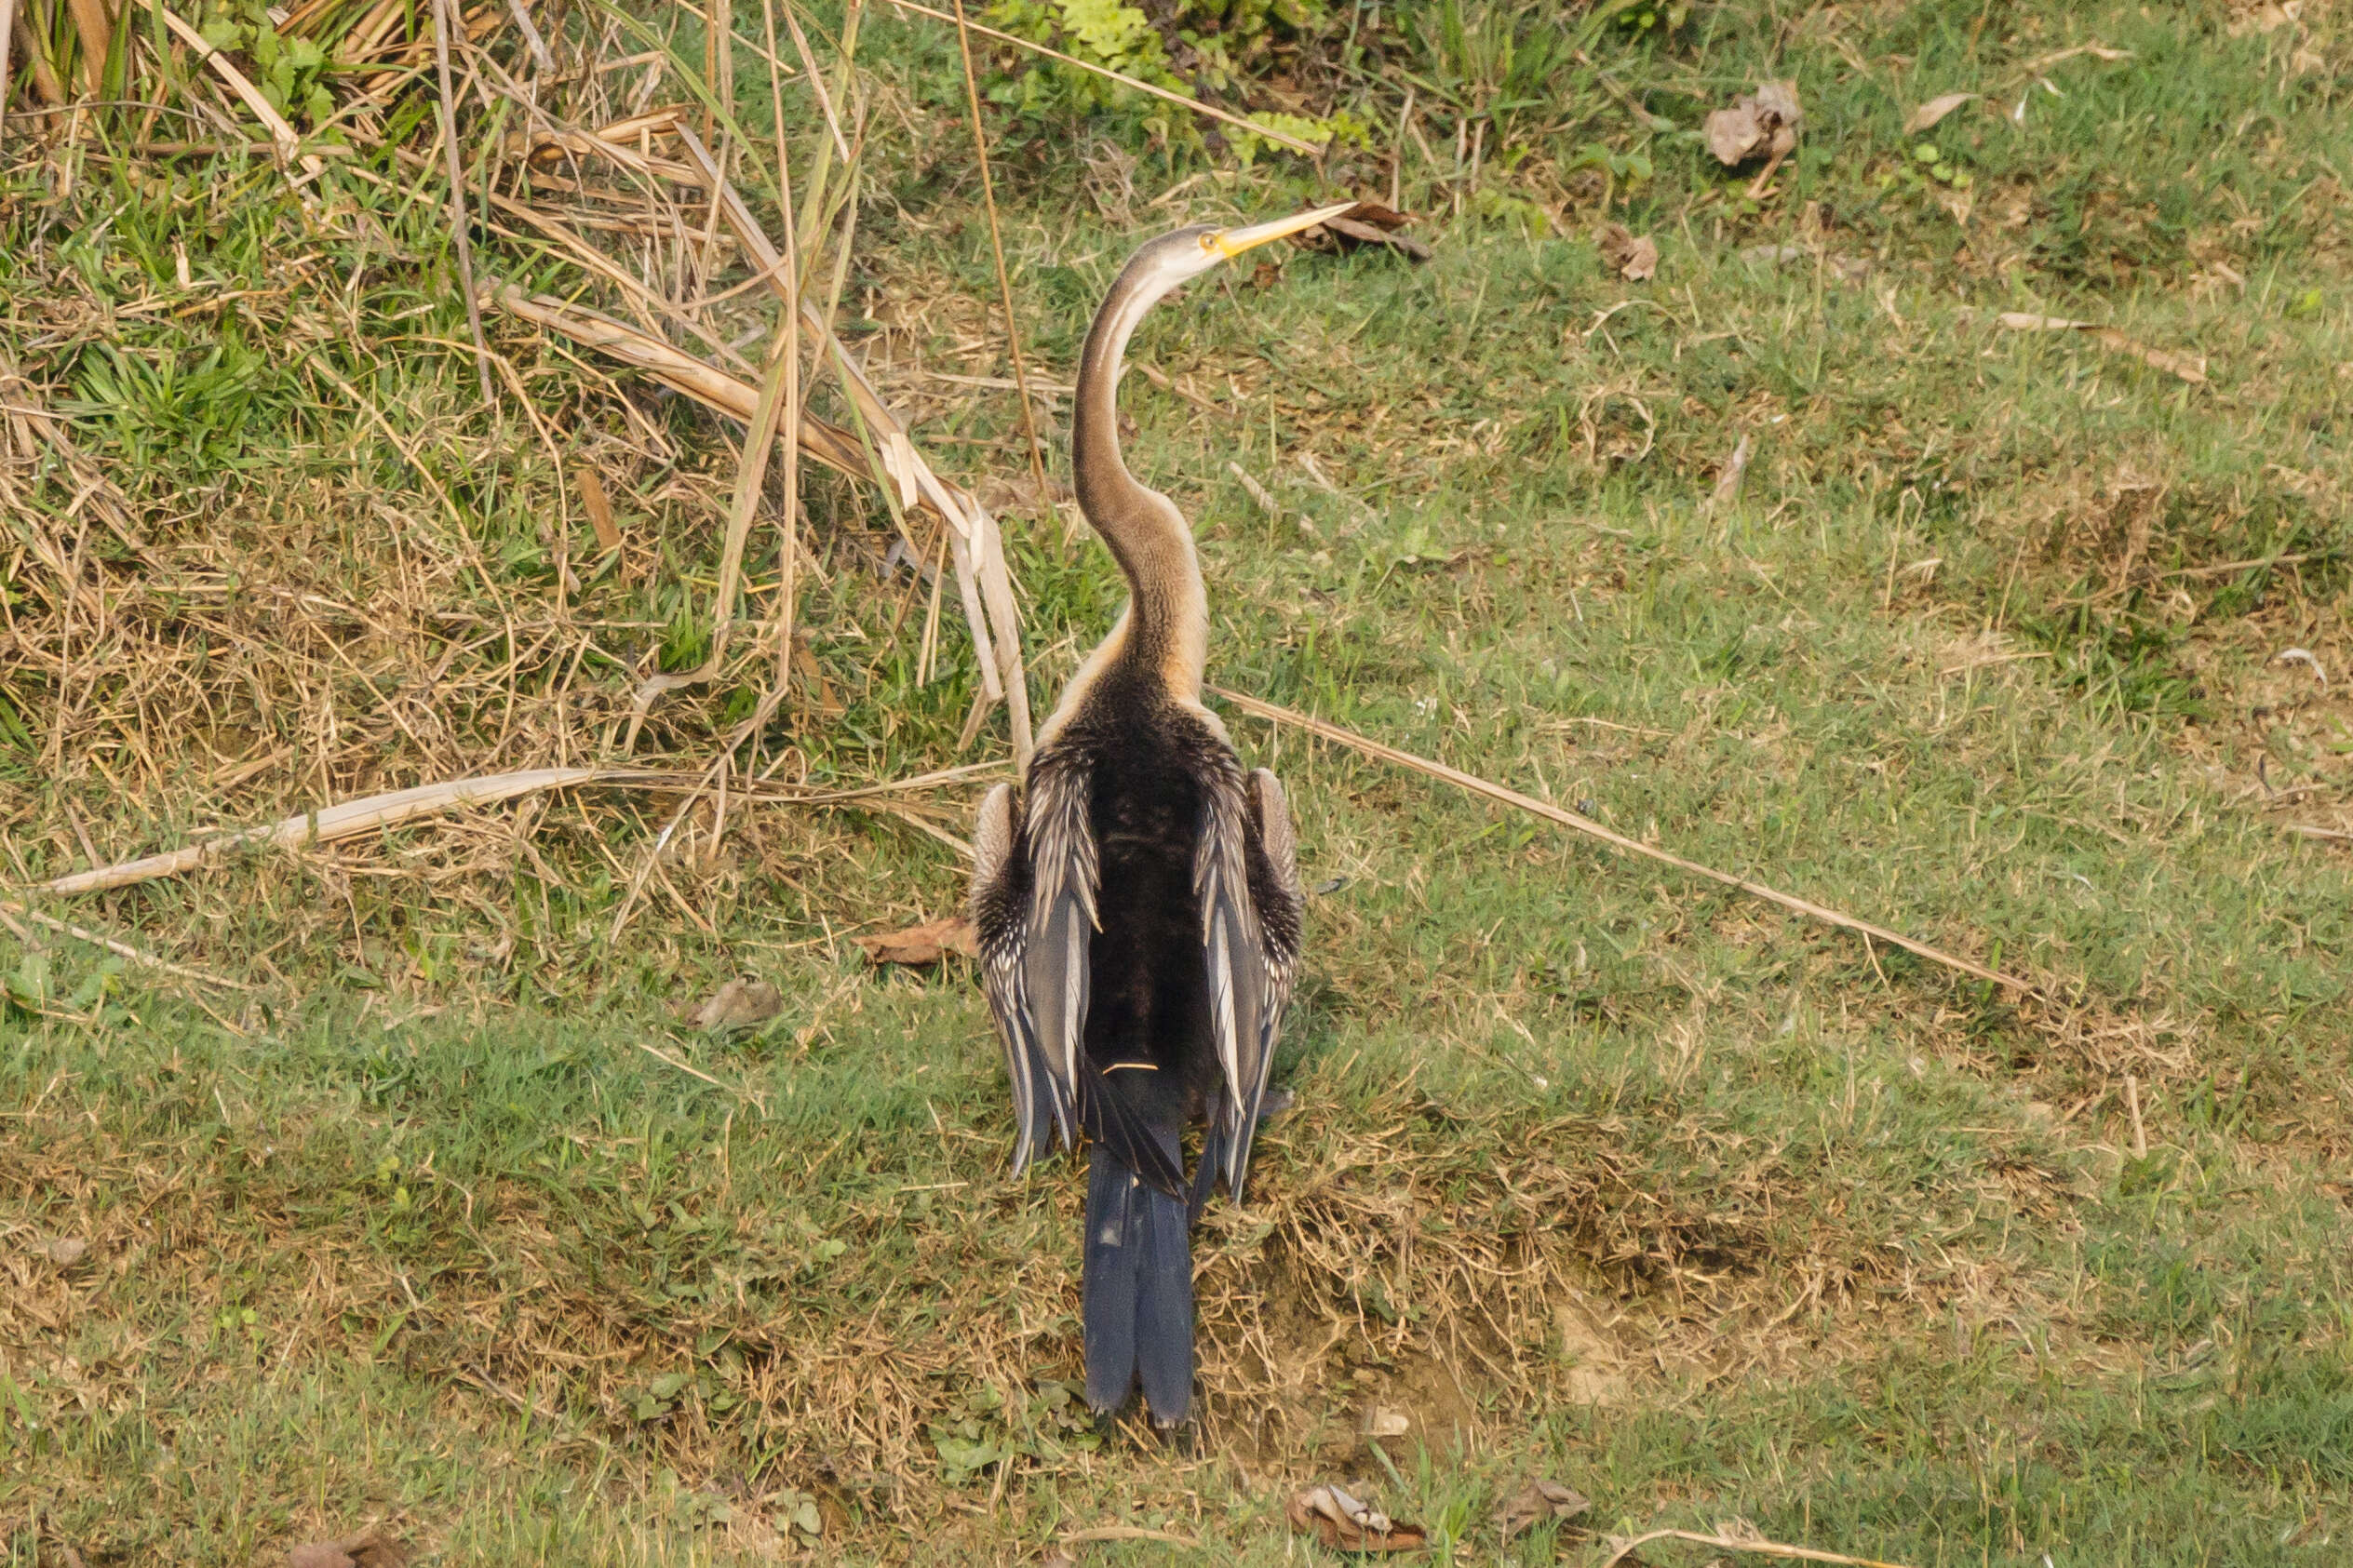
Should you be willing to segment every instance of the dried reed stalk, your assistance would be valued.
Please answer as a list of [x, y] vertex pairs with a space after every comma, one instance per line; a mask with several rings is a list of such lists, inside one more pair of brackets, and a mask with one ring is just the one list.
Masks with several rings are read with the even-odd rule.
[[1619, 1543], [1598, 1568], [1611, 1568], [1630, 1559], [1639, 1547], [1656, 1541], [1669, 1539], [1682, 1540], [1718, 1548], [1791, 1560], [1844, 1565], [1848, 1568], [1903, 1568], [1900, 1564], [1815, 1548], [1784, 1545], [1752, 1536], [1735, 1536], [1661, 1528]]
[[[969, 23], [971, 31], [1099, 75], [1178, 105], [1192, 113], [1233, 126], [1311, 156], [1319, 155], [1324, 149], [1279, 131], [1112, 69], [1091, 63], [1041, 44], [975, 23]], [[898, 8], [957, 25], [959, 17], [908, 0], [888, 0]]]
[[1001, 227], [978, 96], [964, 0], [955, 0], [963, 79], [967, 89], [968, 113], [979, 170], [1015, 385], [1032, 472], [1042, 503], [1051, 505], [1040, 439], [1037, 431], [1002, 243]]
[[[861, 418], [881, 436], [876, 457], [890, 476], [948, 521], [960, 577], [966, 586], [966, 613], [990, 698], [1006, 702], [1015, 761], [1025, 767], [1033, 743], [1020, 640], [1020, 625], [1000, 534], [994, 519], [974, 496], [938, 477], [915, 449], [904, 423], [885, 403], [805, 293], [797, 302], [803, 326], [832, 359]], [[742, 198], [697, 138], [680, 126], [679, 140], [717, 193], [723, 217], [761, 272], [781, 293], [778, 274], [779, 255]]]
[[114, 34], [113, 23], [101, 0], [68, 0], [68, 7], [81, 51], [84, 81], [87, 92], [93, 97], [104, 96], [104, 68], [112, 48]]
[[9, 93], [11, 46], [13, 39], [16, 0], [0, 0], [0, 141], [5, 140], [6, 114]]
[[[130, 962], [207, 986], [249, 992], [257, 988], [251, 985], [167, 960], [119, 939], [57, 918], [10, 900], [0, 899], [0, 919], [21, 918], [51, 931], [104, 948]], [[21, 940], [29, 940], [22, 931], [16, 932]]]
[[[557, 332], [646, 372], [659, 382], [748, 426], [758, 409], [759, 390], [661, 340], [598, 312], [547, 296], [527, 296], [509, 285], [494, 293], [494, 302], [510, 314]], [[804, 410], [800, 421], [799, 444], [801, 453], [851, 478], [870, 479], [871, 471], [857, 437]]]
[[[785, 288], [786, 261], [700, 138], [673, 115], [667, 127], [687, 150], [703, 184], [716, 193], [720, 214], [749, 254], [757, 275], [800, 313], [800, 324], [833, 359], [858, 416], [878, 435], [874, 458], [887, 478], [947, 522], [964, 607], [989, 702], [1005, 701], [1015, 757], [1025, 763], [1033, 742], [1017, 613], [1001, 536], [993, 518], [971, 493], [940, 478], [917, 452], [902, 421], [890, 409], [805, 293]], [[759, 408], [757, 392], [656, 339], [552, 300], [525, 301], [510, 288], [500, 296], [502, 305], [646, 369], [666, 383], [747, 422]], [[625, 167], [655, 173], [648, 157], [600, 137], [573, 134], [581, 150], [611, 154]], [[803, 414], [801, 449], [847, 475], [870, 476], [864, 462], [841, 462], [809, 442], [811, 421]], [[570, 330], [572, 323], [590, 327], [587, 334]]]
[[450, 55], [450, 34], [455, 28], [449, 13], [452, 0], [431, 0], [435, 57], [439, 89], [437, 111], [447, 169], [451, 234], [476, 357], [482, 401], [487, 409], [494, 404], [495, 396], [474, 275], [463, 161], [457, 137], [453, 82]]
[[[603, 767], [571, 767], [532, 770], [439, 782], [363, 797], [289, 817], [264, 827], [232, 833], [180, 849], [53, 878], [30, 890], [64, 896], [113, 890], [213, 865], [240, 851], [337, 842], [464, 807], [490, 805], [548, 790], [590, 786], [692, 792], [705, 786], [704, 776], [679, 771]], [[980, 763], [849, 789], [813, 791], [758, 778], [744, 781], [746, 797], [808, 806], [839, 806], [961, 782], [1001, 771], [998, 763]]]
[[7, 108], [9, 96], [10, 65], [16, 7], [16, 0], [0, 0], [0, 139], [4, 139]]
[[1569, 811], [1451, 767], [1377, 742], [1332, 723], [1261, 700], [1213, 686], [1206, 690], [1252, 716], [1281, 723], [1288, 723], [1376, 758], [1415, 771], [1546, 819], [1642, 857], [1728, 886], [1814, 919], [1863, 935], [1907, 950], [1933, 962], [2029, 996], [2037, 989], [2030, 983], [1948, 953], [1894, 931], [1805, 899], [1645, 844], [1575, 812]]

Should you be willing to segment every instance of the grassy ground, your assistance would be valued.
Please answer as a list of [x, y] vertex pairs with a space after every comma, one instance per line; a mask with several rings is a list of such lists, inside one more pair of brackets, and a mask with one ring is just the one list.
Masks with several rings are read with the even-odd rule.
[[[671, 858], [643, 915], [616, 937], [612, 910], [659, 818], [629, 801], [584, 797], [50, 907], [250, 983], [251, 994], [161, 990], [76, 945], [17, 945], [0, 1066], [0, 1539], [17, 1564], [274, 1561], [289, 1543], [384, 1525], [439, 1562], [1034, 1561], [1065, 1530], [1136, 1525], [1199, 1540], [1082, 1546], [1106, 1561], [1296, 1561], [1280, 1499], [1310, 1478], [1356, 1481], [1462, 1561], [1597, 1561], [1592, 1534], [1499, 1543], [1491, 1506], [1531, 1473], [1589, 1493], [1594, 1533], [1746, 1520], [1769, 1536], [1918, 1565], [2329, 1563], [2353, 1518], [2348, 1140], [2353, 362], [2344, 10], [1977, 5], [1703, 7], [1664, 45], [1611, 41], [1568, 132], [1470, 190], [1440, 145], [1400, 172], [1436, 257], [1312, 256], [1196, 289], [1144, 327], [1127, 392], [1133, 462], [1198, 519], [1217, 628], [1211, 674], [2036, 980], [2022, 1001], [1237, 716], [1236, 737], [1291, 787], [1311, 900], [1305, 971], [1277, 1071], [1298, 1107], [1267, 1132], [1248, 1208], [1216, 1210], [1199, 1240], [1206, 1418], [1176, 1450], [1097, 1435], [1074, 1414], [1077, 1187], [1066, 1165], [1008, 1183], [1001, 1067], [969, 971], [869, 972], [847, 937], [953, 907], [961, 864], [898, 819], [744, 808]], [[78, 442], [126, 486], [169, 575], [96, 537], [123, 587], [75, 622], [35, 553], [10, 565], [7, 848], [27, 878], [370, 787], [608, 753], [637, 674], [689, 663], [733, 460], [706, 417], [590, 376], [510, 325], [494, 329], [565, 444], [610, 468], [629, 543], [592, 571], [533, 426], [482, 409], [421, 173], [368, 188], [390, 258], [289, 246], [301, 218], [264, 163], [234, 180], [85, 153], [76, 197], [27, 162], [0, 198], [1, 345], [56, 388]], [[918, 373], [1002, 376], [988, 243], [937, 35], [871, 19], [872, 94], [926, 134], [878, 158], [844, 313], [944, 469], [1018, 481], [1026, 465], [1010, 399]], [[950, 612], [944, 679], [915, 682], [921, 594], [872, 572], [887, 518], [827, 480], [812, 496], [811, 645], [841, 711], [810, 697], [773, 743], [811, 780], [904, 775], [1002, 751], [955, 749], [975, 676]], [[1007, 135], [997, 176], [1032, 373], [1066, 382], [1087, 308], [1141, 232], [1304, 200], [1305, 177], [1270, 166], [1187, 186], [1107, 141], [1071, 149]], [[1109, 563], [1034, 504], [1009, 528], [1043, 700], [1117, 609]], [[1763, 74], [1795, 77], [1808, 111], [1802, 149], [1757, 201], [1686, 134]], [[1654, 281], [1606, 275], [1580, 145], [1652, 159], [1612, 215], [1659, 241]], [[676, 1012], [739, 971], [781, 986], [783, 1014], [747, 1037], [701, 1037]], [[660, 709], [642, 751], [688, 758], [747, 703], [732, 690]], [[2205, 367], [2201, 382], [2088, 334], [2004, 329], [2004, 311], [2087, 319]], [[1990, 96], [1909, 137], [1912, 106], [1957, 89]], [[1741, 436], [1755, 451], [1736, 501], [1705, 503]], [[552, 278], [555, 263], [512, 241], [486, 267]], [[1360, 1433], [1376, 1409], [1409, 1423], [1378, 1451]]]

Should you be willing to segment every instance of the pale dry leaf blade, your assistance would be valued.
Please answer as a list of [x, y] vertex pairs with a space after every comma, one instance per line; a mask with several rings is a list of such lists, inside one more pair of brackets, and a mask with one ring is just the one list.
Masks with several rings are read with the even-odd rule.
[[2328, 677], [2322, 665], [2315, 654], [2308, 650], [2299, 647], [2291, 647], [2277, 653], [2271, 662], [2275, 663], [2300, 663], [2309, 668], [2313, 673], [2319, 684], [2325, 688], [2328, 684]]
[[951, 951], [972, 958], [977, 955], [977, 937], [970, 920], [962, 916], [948, 916], [895, 931], [854, 937], [871, 963], [919, 966], [935, 962]]
[[1544, 1523], [1566, 1523], [1591, 1509], [1591, 1501], [1574, 1489], [1546, 1478], [1534, 1479], [1504, 1503], [1499, 1515], [1503, 1535], [1508, 1541]]
[[1919, 105], [1907, 116], [1903, 128], [1906, 134], [1915, 134], [1931, 128], [1953, 112], [1967, 103], [1980, 100], [1983, 95], [1973, 92], [1953, 92], [1941, 95]]
[[2156, 348], [2143, 343], [2114, 328], [2097, 328], [2091, 333], [2104, 346], [2141, 360], [2152, 368], [2172, 375], [2188, 383], [2201, 385], [2207, 382], [2205, 356]]

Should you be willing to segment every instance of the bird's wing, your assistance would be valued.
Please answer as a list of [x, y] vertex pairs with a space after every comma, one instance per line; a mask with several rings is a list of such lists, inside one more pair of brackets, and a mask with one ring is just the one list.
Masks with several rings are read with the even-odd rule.
[[1261, 941], [1269, 973], [1267, 1002], [1263, 1012], [1264, 1057], [1271, 1062], [1282, 1018], [1294, 985], [1302, 938], [1304, 902], [1298, 877], [1296, 840], [1284, 790], [1271, 770], [1254, 770], [1247, 781], [1257, 828], [1257, 851], [1250, 866], [1253, 898], [1260, 918]]
[[1022, 962], [1024, 986], [1038, 1048], [1065, 1107], [1076, 1102], [1083, 1068], [1083, 1040], [1090, 997], [1091, 943], [1099, 924], [1096, 901], [1100, 867], [1091, 820], [1092, 771], [1074, 756], [1042, 754], [1030, 768], [1025, 834], [1032, 878], [1026, 918], [1029, 938]]
[[1228, 1189], [1237, 1197], [1243, 1189], [1257, 1119], [1295, 966], [1299, 929], [1295, 854], [1287, 812], [1279, 784], [1263, 770], [1245, 778], [1230, 765], [1213, 784], [1195, 865], [1210, 994], [1212, 1029], [1223, 1074], [1222, 1125], [1217, 1129]]
[[1065, 1147], [1074, 1146], [1070, 1085], [1047, 1057], [1029, 995], [1029, 962], [1036, 934], [1031, 926], [1033, 856], [1011, 784], [998, 784], [984, 799], [975, 824], [971, 910], [980, 951], [983, 984], [1005, 1049], [1016, 1116], [1013, 1173], [1018, 1175], [1033, 1159], [1050, 1153], [1056, 1134]]

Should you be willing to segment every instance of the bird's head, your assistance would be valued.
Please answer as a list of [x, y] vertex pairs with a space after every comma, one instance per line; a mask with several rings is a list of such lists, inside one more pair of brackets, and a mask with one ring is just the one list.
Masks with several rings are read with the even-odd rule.
[[1296, 235], [1351, 210], [1355, 202], [1330, 206], [1253, 225], [1235, 227], [1199, 225], [1176, 230], [1145, 245], [1131, 260], [1126, 270], [1140, 291], [1157, 299], [1186, 281], [1257, 247]]

